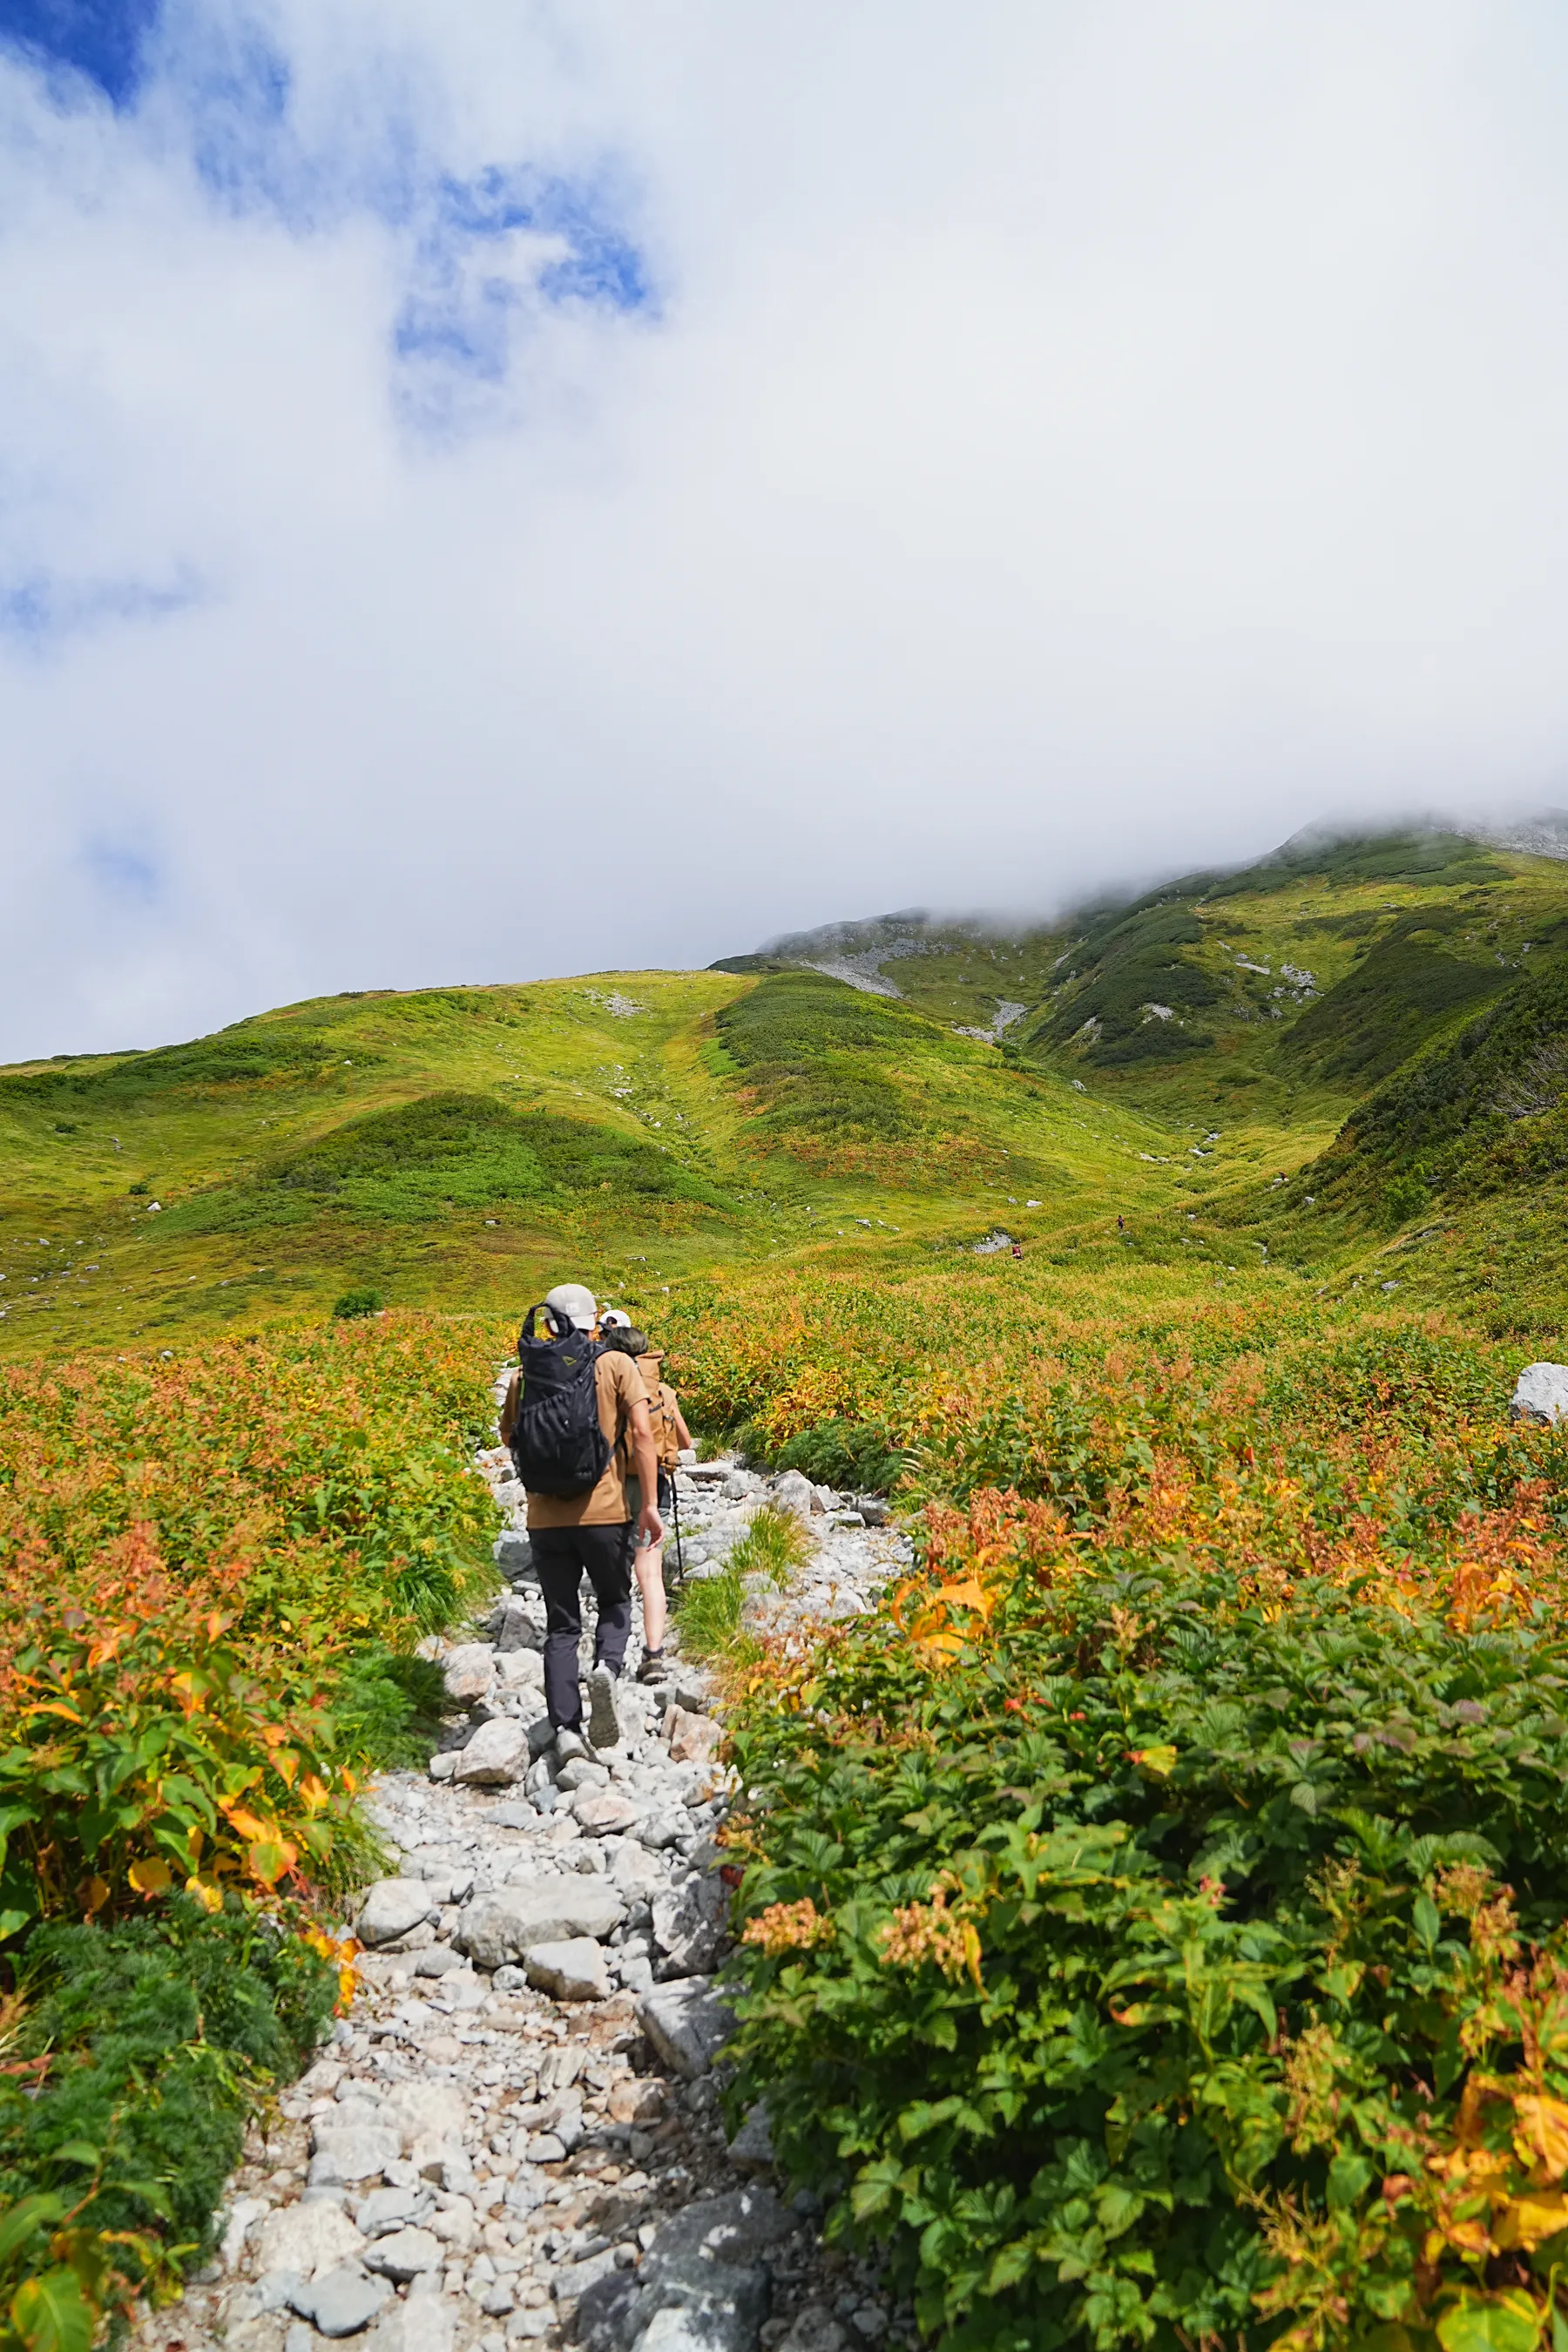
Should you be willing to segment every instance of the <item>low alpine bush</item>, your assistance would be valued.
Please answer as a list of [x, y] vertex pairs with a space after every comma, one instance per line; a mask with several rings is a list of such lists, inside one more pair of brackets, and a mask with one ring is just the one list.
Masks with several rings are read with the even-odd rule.
[[211, 2216], [239, 2153], [247, 2115], [273, 2081], [291, 2079], [326, 2032], [341, 1986], [332, 1955], [293, 1917], [249, 1912], [232, 1900], [215, 1913], [182, 1897], [143, 1919], [43, 1928], [28, 1941], [18, 1991], [0, 2006], [0, 2275], [12, 2327], [0, 2342], [37, 2352], [89, 2344], [100, 2315], [141, 2292], [175, 2289], [182, 2269], [211, 2250]]
[[890, 1610], [840, 1633], [802, 1683], [754, 1686], [735, 1745], [749, 1806], [729, 1831], [741, 1885], [736, 2108], [765, 2095], [784, 2166], [828, 2196], [833, 2235], [883, 2245], [925, 2328], [959, 2352], [1276, 2344], [1509, 2352], [1564, 2341], [1568, 2217], [1568, 1648], [1560, 1607], [1455, 1576], [1427, 1588], [1373, 1575], [1279, 1580], [1065, 1542], [1059, 1536], [1025, 1551], [952, 1540]]

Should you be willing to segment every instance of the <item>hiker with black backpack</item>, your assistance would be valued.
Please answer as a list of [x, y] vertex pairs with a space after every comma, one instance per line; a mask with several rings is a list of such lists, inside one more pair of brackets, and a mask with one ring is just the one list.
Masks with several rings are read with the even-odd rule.
[[[589, 1677], [588, 1738], [596, 1748], [615, 1746], [620, 1736], [612, 1687], [623, 1666], [630, 1628], [633, 1545], [661, 1546], [665, 1528], [657, 1505], [658, 1466], [644, 1383], [631, 1357], [601, 1349], [595, 1335], [596, 1309], [594, 1295], [581, 1285], [565, 1284], [529, 1312], [519, 1340], [519, 1370], [509, 1381], [500, 1428], [527, 1493], [528, 1530], [548, 1614], [544, 1663], [545, 1698], [559, 1761], [586, 1755], [579, 1671], [582, 1575], [586, 1574], [598, 1602], [594, 1665]], [[634, 1517], [626, 1475], [628, 1462], [635, 1466], [642, 1501]]]
[[[601, 1344], [634, 1359], [644, 1385], [658, 1471], [658, 1504], [661, 1517], [677, 1507], [674, 1478], [683, 1451], [693, 1444], [674, 1389], [663, 1379], [663, 1357], [622, 1310], [608, 1310], [600, 1323]], [[668, 1609], [664, 1580], [662, 1544], [645, 1544], [639, 1539], [634, 1554], [634, 1567], [643, 1603], [644, 1654], [637, 1679], [645, 1684], [658, 1684], [668, 1679], [668, 1668], [662, 1651]]]

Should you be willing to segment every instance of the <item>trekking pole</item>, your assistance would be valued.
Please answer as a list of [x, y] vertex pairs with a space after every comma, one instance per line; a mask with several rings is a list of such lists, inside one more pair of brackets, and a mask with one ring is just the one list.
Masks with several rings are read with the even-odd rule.
[[680, 1531], [678, 1486], [676, 1482], [677, 1474], [671, 1473], [671, 1494], [676, 1541], [677, 1584], [683, 1587], [685, 1575], [683, 1548]]

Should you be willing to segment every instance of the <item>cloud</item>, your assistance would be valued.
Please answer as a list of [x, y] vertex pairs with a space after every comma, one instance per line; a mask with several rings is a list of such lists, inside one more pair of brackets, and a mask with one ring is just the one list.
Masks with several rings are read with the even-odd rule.
[[[0, 57], [0, 652], [13, 891], [26, 910], [0, 944], [0, 1053], [152, 1042], [321, 990], [708, 960], [784, 929], [904, 904], [1046, 906], [1088, 885], [1262, 849], [1318, 815], [1560, 801], [1568, 717], [1562, 646], [1568, 612], [1568, 325], [1560, 262], [1568, 32], [1543, 6], [1120, 0], [1092, 13], [1053, 0], [749, 11], [670, 0], [639, 11], [532, 0], [165, 0], [161, 11], [37, 0]], [[155, 843], [156, 887], [106, 893], [83, 842]]]

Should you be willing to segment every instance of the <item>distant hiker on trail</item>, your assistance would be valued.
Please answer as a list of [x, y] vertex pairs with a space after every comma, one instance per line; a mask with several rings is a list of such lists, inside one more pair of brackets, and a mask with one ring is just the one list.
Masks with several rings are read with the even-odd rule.
[[[582, 1574], [587, 1575], [598, 1603], [594, 1666], [589, 1677], [588, 1736], [595, 1747], [614, 1747], [620, 1736], [612, 1687], [622, 1668], [631, 1623], [630, 1596], [634, 1539], [659, 1548], [665, 1532], [657, 1505], [658, 1465], [646, 1392], [635, 1361], [622, 1352], [602, 1350], [594, 1337], [596, 1309], [594, 1295], [581, 1285], [565, 1283], [528, 1312], [519, 1341], [520, 1368], [508, 1384], [500, 1428], [527, 1493], [528, 1528], [547, 1611], [544, 1675], [546, 1705], [561, 1761], [585, 1755], [579, 1667]], [[627, 1458], [636, 1465], [643, 1499], [635, 1515], [625, 1475]]]
[[1022, 1240], [1015, 1239], [1011, 1246], [1011, 1255], [1016, 1260], [1022, 1260], [1024, 1254]]
[[[662, 1379], [662, 1358], [641, 1332], [631, 1328], [630, 1318], [619, 1310], [608, 1310], [600, 1322], [601, 1342], [607, 1349], [619, 1349], [635, 1360], [644, 1384], [658, 1462], [658, 1502], [661, 1517], [675, 1504], [674, 1475], [682, 1450], [692, 1448], [691, 1436], [680, 1411], [676, 1391]], [[633, 1559], [642, 1600], [644, 1619], [644, 1655], [637, 1680], [649, 1684], [661, 1683], [668, 1677], [663, 1650], [668, 1611], [663, 1572], [663, 1544], [639, 1542]]]

